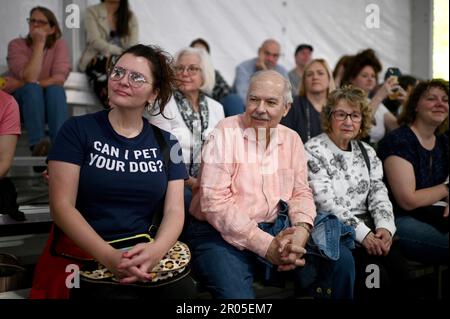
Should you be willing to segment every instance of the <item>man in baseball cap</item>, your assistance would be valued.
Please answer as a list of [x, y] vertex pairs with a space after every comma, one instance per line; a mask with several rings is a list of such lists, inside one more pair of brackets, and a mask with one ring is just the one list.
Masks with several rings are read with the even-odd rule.
[[304, 69], [306, 65], [312, 58], [313, 47], [308, 44], [301, 44], [296, 47], [295, 53], [295, 57], [296, 67], [289, 72], [288, 76], [292, 86], [292, 92], [293, 96], [298, 95], [302, 77], [303, 75]]

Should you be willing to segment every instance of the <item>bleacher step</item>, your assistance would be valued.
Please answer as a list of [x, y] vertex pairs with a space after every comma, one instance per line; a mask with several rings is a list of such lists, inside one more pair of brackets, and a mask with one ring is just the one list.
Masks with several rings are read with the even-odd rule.
[[12, 165], [15, 166], [46, 166], [46, 157], [34, 156], [14, 156]]

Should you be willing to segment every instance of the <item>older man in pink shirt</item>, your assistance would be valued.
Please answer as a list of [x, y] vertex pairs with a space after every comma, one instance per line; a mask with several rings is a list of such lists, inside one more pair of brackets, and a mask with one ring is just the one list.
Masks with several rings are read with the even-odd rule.
[[305, 263], [305, 246], [312, 228], [316, 214], [314, 202], [307, 180], [307, 169], [304, 147], [298, 135], [290, 129], [279, 124], [280, 120], [289, 110], [292, 100], [289, 81], [275, 71], [260, 71], [253, 76], [249, 88], [245, 113], [222, 120], [204, 145], [198, 189], [194, 193], [189, 212], [194, 216], [187, 235], [193, 254], [193, 268], [198, 278], [216, 298], [254, 298], [253, 283], [255, 261], [260, 260], [270, 265], [275, 265], [278, 271], [286, 271], [301, 268]]

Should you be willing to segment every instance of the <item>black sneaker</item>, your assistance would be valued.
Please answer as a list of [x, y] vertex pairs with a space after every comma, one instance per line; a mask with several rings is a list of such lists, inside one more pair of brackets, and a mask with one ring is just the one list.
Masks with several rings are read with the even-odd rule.
[[[48, 155], [50, 148], [50, 141], [47, 139], [43, 139], [37, 144], [33, 146], [32, 155], [33, 156], [44, 157]], [[33, 171], [36, 173], [41, 173], [48, 167], [44, 166], [33, 166]]]

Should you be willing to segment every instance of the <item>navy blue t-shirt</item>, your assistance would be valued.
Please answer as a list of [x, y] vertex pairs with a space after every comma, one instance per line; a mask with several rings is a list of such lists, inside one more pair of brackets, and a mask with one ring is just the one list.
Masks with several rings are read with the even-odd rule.
[[448, 136], [444, 134], [436, 136], [436, 142], [434, 148], [430, 150], [425, 149], [420, 143], [417, 137], [411, 129], [407, 126], [403, 126], [386, 135], [379, 143], [377, 151], [379, 157], [383, 162], [389, 156], [394, 155], [402, 158], [411, 163], [414, 169], [417, 190], [426, 188], [441, 184], [445, 181], [449, 174], [448, 168], [449, 162], [449, 155]]
[[108, 119], [108, 111], [104, 110], [93, 114], [70, 118], [61, 128], [49, 155], [47, 159], [72, 163], [80, 166], [80, 173], [76, 207], [88, 222], [104, 240], [112, 240], [146, 232], [151, 224], [153, 212], [163, 198], [169, 180], [186, 179], [188, 178], [180, 147], [175, 137], [166, 131], [162, 131], [170, 151], [170, 162], [168, 170], [168, 180], [164, 167], [164, 161], [151, 125], [143, 118], [143, 130], [139, 135], [133, 138], [128, 138], [121, 136], [114, 131]]

